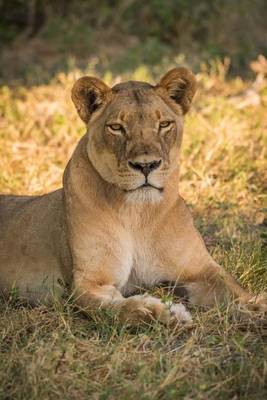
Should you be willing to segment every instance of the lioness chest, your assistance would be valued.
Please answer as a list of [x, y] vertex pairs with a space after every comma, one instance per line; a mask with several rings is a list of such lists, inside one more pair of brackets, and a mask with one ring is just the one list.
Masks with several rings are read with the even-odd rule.
[[139, 240], [133, 240], [133, 244], [130, 257], [128, 258], [127, 273], [125, 269], [121, 276], [123, 278], [119, 285], [123, 294], [128, 295], [142, 288], [147, 288], [151, 287], [157, 283], [160, 282], [162, 275], [160, 272], [162, 268], [161, 261], [158, 257], [153, 251], [151, 244], [150, 238], [145, 238], [142, 242]]
[[141, 221], [137, 220], [134, 225], [129, 223], [124, 225], [125, 233], [121, 239], [120, 237], [123, 257], [121, 260], [121, 270], [117, 277], [118, 281], [117, 284], [123, 294], [128, 295], [142, 288], [148, 288], [153, 286], [163, 279], [165, 264], [163, 254], [159, 254], [158, 249], [162, 247], [161, 244], [155, 242], [154, 228], [152, 224], [145, 224]]

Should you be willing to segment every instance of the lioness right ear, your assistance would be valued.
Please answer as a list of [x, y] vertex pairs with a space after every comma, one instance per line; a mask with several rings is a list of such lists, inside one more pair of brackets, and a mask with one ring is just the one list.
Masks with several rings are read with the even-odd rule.
[[72, 88], [71, 97], [74, 104], [81, 119], [87, 124], [93, 112], [101, 106], [107, 99], [108, 95], [112, 91], [104, 82], [97, 78], [85, 76], [77, 80]]
[[190, 107], [192, 100], [197, 88], [196, 79], [193, 73], [189, 69], [182, 67], [178, 67], [180, 68], [175, 68], [166, 73], [161, 79], [159, 83], [155, 88], [160, 91], [164, 97], [168, 96], [174, 102], [181, 107], [183, 114], [187, 113]]

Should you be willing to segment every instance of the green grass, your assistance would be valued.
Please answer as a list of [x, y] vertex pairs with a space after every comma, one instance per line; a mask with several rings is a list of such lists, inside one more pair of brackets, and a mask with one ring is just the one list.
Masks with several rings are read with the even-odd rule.
[[[102, 311], [96, 312], [88, 319], [82, 316], [70, 302], [49, 307], [25, 308], [11, 300], [0, 304], [0, 399], [143, 399], [184, 399], [188, 400], [225, 399], [265, 399], [267, 395], [267, 327], [266, 318], [241, 312], [231, 306], [208, 310], [190, 307], [194, 320], [191, 327], [165, 327], [157, 323], [132, 329], [120, 325], [115, 317]], [[266, 228], [266, 134], [267, 81], [264, 77], [259, 86], [239, 78], [227, 80], [224, 66], [216, 62], [211, 70], [204, 69], [198, 74], [199, 90], [191, 112], [186, 120], [182, 158], [180, 192], [192, 210], [197, 225], [214, 257], [248, 289], [257, 293], [267, 291]], [[5, 86], [0, 89], [0, 192], [37, 195], [60, 187], [64, 167], [84, 129], [70, 101], [70, 90], [75, 78], [81, 75], [81, 71], [74, 69], [69, 74], [61, 73], [48, 83], [37, 86]], [[107, 83], [129, 78], [153, 80], [149, 69], [143, 64], [131, 74], [113, 75], [108, 70], [104, 77]], [[157, 289], [154, 294], [165, 297], [164, 289]], [[158, 78], [163, 71], [160, 67], [155, 73]], [[87, 73], [94, 73], [91, 66]]]
[[82, 398], [105, 399], [230, 399], [264, 399], [267, 393], [266, 380], [266, 321], [250, 317], [242, 318], [230, 309], [220, 309], [203, 312], [194, 309], [194, 325], [189, 328], [184, 327], [176, 328], [164, 327], [156, 323], [152, 326], [142, 326], [137, 329], [128, 330], [111, 317], [100, 312], [93, 315], [88, 321], [68, 305], [48, 309], [41, 307], [30, 310], [2, 304], [1, 309], [1, 364], [0, 375], [1, 379], [0, 394], [1, 399], [21, 398], [26, 399], [78, 399]]

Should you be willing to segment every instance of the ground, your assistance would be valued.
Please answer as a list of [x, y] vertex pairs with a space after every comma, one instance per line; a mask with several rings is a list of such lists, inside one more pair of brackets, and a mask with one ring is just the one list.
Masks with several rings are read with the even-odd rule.
[[[96, 312], [88, 319], [82, 316], [69, 301], [49, 307], [26, 308], [19, 305], [12, 299], [0, 302], [0, 399], [147, 399], [195, 399], [263, 399], [267, 397], [267, 320], [261, 315], [254, 316], [231, 305], [208, 310], [190, 307], [194, 320], [191, 326], [165, 327], [157, 323], [132, 329], [120, 325], [115, 317], [102, 311]], [[249, 81], [227, 76], [227, 64], [217, 62], [207, 69], [203, 66], [197, 77], [200, 86], [191, 111], [186, 118], [182, 159], [180, 191], [192, 211], [197, 225], [215, 259], [236, 277], [247, 289], [256, 293], [267, 291], [266, 210], [267, 80], [261, 72]], [[59, 74], [47, 83], [36, 86], [3, 86], [0, 90], [0, 191], [5, 193], [28, 194], [44, 193], [60, 187], [64, 167], [84, 129], [70, 100], [70, 90], [75, 78], [82, 72], [74, 68], [72, 72]], [[148, 68], [141, 66], [129, 75], [112, 75], [108, 71], [103, 77], [108, 84], [128, 78], [153, 81]], [[153, 293], [165, 299], [170, 296], [168, 290], [158, 289]], [[167, 69], [157, 72], [159, 77]]]

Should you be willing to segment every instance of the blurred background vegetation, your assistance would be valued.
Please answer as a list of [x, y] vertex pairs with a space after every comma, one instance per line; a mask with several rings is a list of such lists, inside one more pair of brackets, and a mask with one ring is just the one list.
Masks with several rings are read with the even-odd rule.
[[266, 0], [149, 0], [29, 0], [0, 0], [0, 44], [1, 54], [0, 77], [1, 81], [21, 80], [25, 83], [44, 83], [60, 71], [69, 72], [74, 66], [80, 69], [88, 69], [88, 64], [101, 74], [108, 70], [115, 74], [132, 73], [139, 65], [146, 65], [154, 76], [166, 66], [177, 63], [188, 64], [196, 71], [203, 62], [227, 57], [231, 58], [230, 73], [245, 75], [249, 72], [248, 63], [259, 54], [267, 55], [267, 7]]

